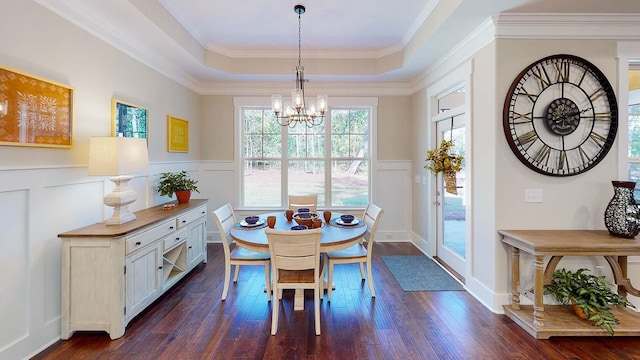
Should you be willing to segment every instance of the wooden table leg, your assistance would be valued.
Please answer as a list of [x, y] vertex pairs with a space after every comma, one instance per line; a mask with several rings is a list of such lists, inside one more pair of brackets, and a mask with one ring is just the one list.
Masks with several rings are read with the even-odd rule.
[[511, 305], [512, 309], [516, 310], [520, 310], [520, 296], [519, 289], [520, 277], [519, 260], [520, 250], [517, 248], [512, 246], [512, 294]]
[[622, 296], [626, 298], [627, 294], [630, 294], [637, 297], [640, 297], [640, 290], [636, 289], [631, 283], [629, 278], [627, 276], [627, 267], [628, 263], [627, 256], [618, 256], [616, 262], [615, 256], [604, 256], [610, 266], [611, 270], [612, 270], [615, 283], [618, 285], [618, 293]]
[[[620, 266], [621, 274], [623, 279], [628, 279], [627, 274], [627, 256], [618, 256], [618, 265]], [[618, 292], [623, 298], [627, 298], [627, 289], [626, 285], [618, 285]]]
[[543, 296], [544, 274], [544, 256], [536, 255], [535, 259], [534, 296], [534, 315], [533, 313], [534, 321], [534, 326], [544, 326], [544, 313]]

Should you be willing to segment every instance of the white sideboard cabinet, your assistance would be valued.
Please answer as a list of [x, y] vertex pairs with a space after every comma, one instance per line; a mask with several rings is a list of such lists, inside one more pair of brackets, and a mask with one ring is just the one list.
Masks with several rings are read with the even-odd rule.
[[62, 306], [61, 339], [67, 339], [76, 331], [106, 331], [112, 340], [123, 336], [126, 324], [197, 265], [207, 261], [206, 244], [206, 229], [207, 199], [193, 199], [186, 204], [177, 204], [173, 210], [163, 210], [163, 204], [136, 212], [136, 220], [120, 225], [109, 225], [98, 223], [57, 235], [62, 241]]

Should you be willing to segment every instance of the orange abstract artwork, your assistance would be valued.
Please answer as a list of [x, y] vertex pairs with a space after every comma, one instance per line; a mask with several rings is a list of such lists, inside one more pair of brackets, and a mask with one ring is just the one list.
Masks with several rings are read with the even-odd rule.
[[0, 68], [0, 145], [36, 146], [49, 147], [72, 147], [72, 120], [73, 90], [68, 87], [2, 68]]

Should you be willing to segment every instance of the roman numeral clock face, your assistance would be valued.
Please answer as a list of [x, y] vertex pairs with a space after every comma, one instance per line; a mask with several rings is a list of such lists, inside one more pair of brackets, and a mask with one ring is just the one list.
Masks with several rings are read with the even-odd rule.
[[535, 62], [522, 71], [513, 82], [506, 97], [503, 113], [503, 125], [506, 138], [512, 150], [519, 160], [536, 172], [553, 176], [571, 176], [585, 172], [599, 163], [611, 148], [617, 132], [618, 116], [617, 105], [613, 89], [603, 73], [591, 63], [579, 57], [571, 55], [553, 55]]

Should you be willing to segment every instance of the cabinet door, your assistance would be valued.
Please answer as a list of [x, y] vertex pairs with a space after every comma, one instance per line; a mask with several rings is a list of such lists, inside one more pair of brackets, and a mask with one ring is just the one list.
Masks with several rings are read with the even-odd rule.
[[127, 321], [136, 315], [159, 296], [161, 291], [161, 269], [160, 265], [162, 260], [162, 241], [131, 255], [126, 258], [126, 274], [125, 278], [126, 284], [126, 317]]
[[189, 231], [187, 239], [188, 247], [187, 257], [188, 263], [188, 268], [191, 269], [201, 262], [207, 262], [206, 243], [206, 219], [203, 217], [189, 225]]

